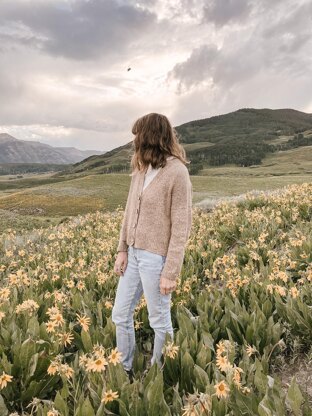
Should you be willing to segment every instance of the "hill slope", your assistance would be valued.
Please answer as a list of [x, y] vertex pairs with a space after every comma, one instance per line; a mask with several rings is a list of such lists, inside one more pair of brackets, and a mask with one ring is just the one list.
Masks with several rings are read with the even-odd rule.
[[[291, 109], [272, 110], [268, 109], [250, 109], [246, 108], [227, 114], [185, 123], [179, 126], [175, 127], [180, 136], [180, 142], [184, 147], [188, 157], [191, 161], [190, 172], [195, 174], [200, 170], [212, 166], [217, 166], [229, 164], [235, 164], [239, 166], [248, 166], [261, 163], [262, 159], [269, 153], [285, 149], [312, 144], [312, 115]], [[67, 173], [82, 175], [93, 173], [128, 172], [132, 151], [132, 141], [124, 145], [114, 149], [100, 156], [93, 156], [73, 165]]]
[[104, 153], [104, 152], [93, 150], [80, 150], [73, 147], [53, 147], [49, 145], [34, 141], [29, 141], [19, 140], [5, 133], [0, 134], [0, 163], [39, 163], [62, 164], [69, 164], [78, 162], [93, 154], [99, 155]]

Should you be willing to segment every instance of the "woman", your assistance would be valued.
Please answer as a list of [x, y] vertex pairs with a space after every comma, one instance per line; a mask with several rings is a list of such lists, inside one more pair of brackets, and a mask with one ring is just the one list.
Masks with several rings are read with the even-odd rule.
[[135, 337], [133, 317], [135, 307], [143, 293], [146, 300], [150, 326], [154, 331], [155, 337], [151, 366], [156, 362], [160, 367], [163, 346], [167, 332], [173, 340], [173, 332], [170, 309], [172, 292], [176, 289], [176, 281], [180, 274], [184, 257], [186, 244], [190, 234], [192, 221], [192, 187], [186, 161], [184, 148], [179, 144], [177, 134], [166, 116], [155, 113], [150, 113], [138, 119], [133, 125], [132, 132], [135, 136], [133, 144], [134, 152], [131, 161], [132, 177], [120, 233], [114, 270], [120, 277], [118, 284], [114, 306], [112, 312], [112, 319], [116, 327], [117, 348], [122, 354], [122, 363], [131, 380], [133, 376], [132, 366], [135, 348]]

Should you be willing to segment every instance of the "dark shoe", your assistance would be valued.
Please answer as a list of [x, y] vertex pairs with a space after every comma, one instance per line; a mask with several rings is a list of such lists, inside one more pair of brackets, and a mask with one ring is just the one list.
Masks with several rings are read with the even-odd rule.
[[128, 376], [129, 377], [130, 383], [133, 383], [134, 378], [134, 374], [132, 369], [128, 370], [125, 370]]

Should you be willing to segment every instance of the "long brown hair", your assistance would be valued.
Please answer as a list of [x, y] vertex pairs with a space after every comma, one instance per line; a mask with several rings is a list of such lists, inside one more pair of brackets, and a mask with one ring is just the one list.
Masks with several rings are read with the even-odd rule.
[[174, 156], [181, 160], [184, 164], [188, 164], [191, 162], [186, 159], [186, 153], [184, 148], [179, 142], [179, 135], [166, 116], [158, 113], [149, 113], [136, 120], [132, 128], [132, 132], [135, 136], [133, 143], [134, 154], [132, 155], [131, 162], [132, 174], [136, 168], [139, 170], [147, 168], [150, 163], [154, 169], [166, 165], [166, 158], [169, 156]]

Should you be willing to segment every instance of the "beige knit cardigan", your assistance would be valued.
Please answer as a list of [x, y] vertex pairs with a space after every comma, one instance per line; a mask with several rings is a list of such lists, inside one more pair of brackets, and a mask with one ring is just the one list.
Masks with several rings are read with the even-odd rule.
[[166, 160], [166, 165], [160, 168], [161, 169], [143, 191], [144, 180], [146, 169], [141, 171], [137, 169], [133, 172], [122, 223], [117, 251], [127, 251], [129, 246], [144, 249], [167, 257], [162, 272], [161, 277], [175, 280], [180, 276], [185, 252], [185, 247], [190, 235], [192, 224], [192, 200], [193, 192], [192, 185], [187, 167], [177, 158]]

